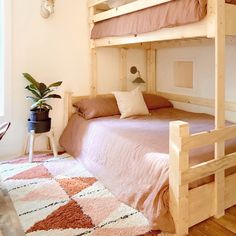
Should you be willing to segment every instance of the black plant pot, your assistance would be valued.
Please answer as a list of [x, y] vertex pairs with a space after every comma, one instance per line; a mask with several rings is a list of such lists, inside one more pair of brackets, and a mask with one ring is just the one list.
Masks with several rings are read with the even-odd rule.
[[42, 133], [50, 131], [51, 127], [51, 118], [46, 119], [48, 120], [40, 121], [33, 121], [29, 119], [28, 120], [28, 131], [34, 130], [36, 134], [37, 133]]
[[36, 109], [38, 110], [30, 110], [30, 114], [29, 119], [31, 121], [44, 121], [49, 119], [49, 110], [42, 110]]

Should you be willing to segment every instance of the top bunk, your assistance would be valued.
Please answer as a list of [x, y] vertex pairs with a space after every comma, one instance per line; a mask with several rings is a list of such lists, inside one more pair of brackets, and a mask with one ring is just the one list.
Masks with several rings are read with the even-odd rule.
[[227, 0], [223, 1], [213, 0], [88, 0], [88, 5], [90, 12], [90, 17], [92, 48], [96, 47], [115, 46], [142, 43], [148, 43], [158, 41], [162, 41], [193, 38], [215, 38], [218, 30], [217, 24], [217, 19], [225, 21], [225, 36], [236, 36], [236, 6], [236, 0]]

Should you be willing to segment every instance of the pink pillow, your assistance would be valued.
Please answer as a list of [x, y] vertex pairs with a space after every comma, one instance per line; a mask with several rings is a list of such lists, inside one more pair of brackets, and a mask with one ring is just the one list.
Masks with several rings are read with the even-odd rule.
[[[86, 98], [82, 99], [74, 105], [78, 109], [78, 113], [83, 117], [86, 119], [90, 119], [94, 118], [110, 116], [116, 115], [120, 115], [120, 113], [115, 97], [112, 95], [106, 97]], [[165, 98], [157, 95], [151, 94], [143, 94], [144, 100], [149, 110], [152, 110], [160, 108], [164, 108], [173, 107], [172, 103], [170, 102]]]
[[164, 97], [152, 94], [143, 94], [144, 100], [149, 110], [153, 110], [155, 109], [164, 108], [173, 107], [173, 104], [165, 98]]
[[80, 115], [86, 119], [90, 119], [94, 118], [110, 116], [116, 115], [120, 115], [120, 114], [116, 100], [114, 96], [108, 96], [110, 97], [106, 97], [86, 98], [80, 100], [80, 101], [73, 105], [78, 108], [78, 111]]

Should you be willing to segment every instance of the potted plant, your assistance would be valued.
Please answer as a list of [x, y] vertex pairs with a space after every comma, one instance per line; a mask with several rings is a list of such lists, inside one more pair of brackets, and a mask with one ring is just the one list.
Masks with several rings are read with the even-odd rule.
[[54, 92], [62, 83], [62, 81], [60, 81], [53, 83], [48, 86], [35, 80], [31, 75], [27, 73], [23, 73], [23, 76], [30, 84], [25, 87], [25, 89], [31, 92], [33, 94], [30, 96], [25, 97], [33, 101], [33, 103], [31, 106], [30, 112], [30, 116], [28, 120], [28, 129], [29, 131], [34, 130], [36, 134], [37, 133], [41, 133], [50, 131], [51, 127], [51, 119], [49, 116], [49, 112], [52, 108], [53, 107], [46, 102], [49, 100], [55, 98], [61, 98], [61, 96], [57, 94], [51, 93]]

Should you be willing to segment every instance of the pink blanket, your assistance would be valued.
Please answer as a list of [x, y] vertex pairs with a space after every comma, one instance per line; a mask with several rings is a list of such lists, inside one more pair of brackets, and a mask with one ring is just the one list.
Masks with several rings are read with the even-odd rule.
[[[137, 209], [142, 212], [148, 219], [153, 229], [159, 229], [163, 231], [170, 232], [174, 232], [174, 224], [168, 208], [168, 157], [169, 121], [182, 120], [190, 123], [190, 131], [193, 133], [213, 129], [214, 125], [213, 117], [209, 115], [186, 112], [172, 108], [163, 108], [155, 111], [149, 116], [138, 117], [120, 120], [118, 116], [93, 119], [88, 121], [75, 114], [71, 119], [68, 124], [60, 139], [60, 143], [65, 149], [69, 153], [76, 157], [80, 158], [91, 172], [120, 200]], [[199, 149], [190, 153], [190, 165], [212, 159], [213, 153], [213, 146]], [[190, 187], [192, 188], [213, 180], [213, 176], [194, 182]], [[236, 140], [227, 143], [227, 153], [236, 151]]]
[[[148, 8], [135, 12], [123, 15], [95, 23], [95, 25], [91, 33], [91, 39], [98, 39], [106, 37], [118, 36], [129, 35], [135, 35], [150, 32], [156, 31], [163, 28], [180, 26], [200, 21], [206, 16], [207, 12], [207, 0], [173, 0], [163, 4]], [[236, 0], [226, 0], [226, 3], [236, 4]]]

